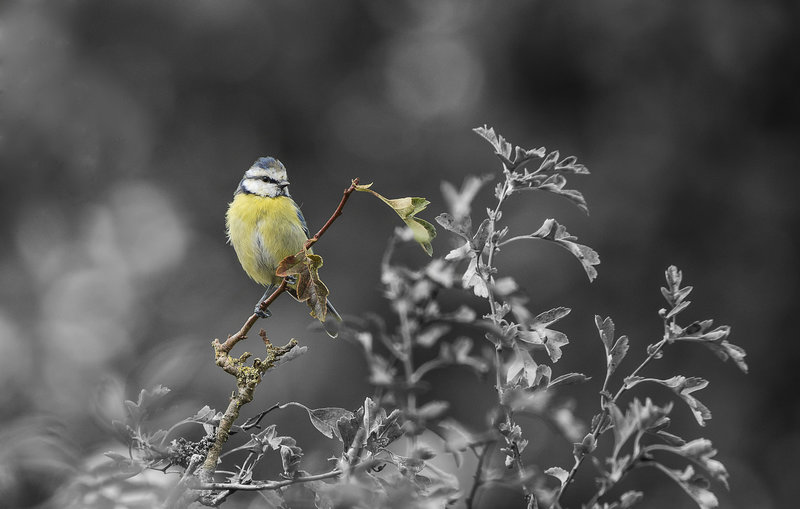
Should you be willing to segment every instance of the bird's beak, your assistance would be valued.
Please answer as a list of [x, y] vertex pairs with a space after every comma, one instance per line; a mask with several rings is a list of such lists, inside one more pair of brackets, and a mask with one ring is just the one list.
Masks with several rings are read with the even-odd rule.
[[288, 180], [283, 180], [278, 183], [278, 187], [282, 189], [284, 189], [290, 185], [288, 184], [290, 184]]

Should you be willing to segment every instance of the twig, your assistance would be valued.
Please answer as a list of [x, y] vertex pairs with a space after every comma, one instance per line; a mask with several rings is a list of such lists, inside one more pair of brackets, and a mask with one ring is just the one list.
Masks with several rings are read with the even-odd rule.
[[[497, 304], [494, 297], [493, 282], [493, 260], [495, 252], [499, 249], [496, 233], [496, 218], [509, 190], [508, 181], [509, 169], [504, 169], [506, 180], [491, 218], [491, 231], [489, 239], [489, 251], [486, 263], [488, 270], [484, 280], [489, 289], [488, 297], [492, 321], [497, 327], [501, 326], [497, 317]], [[496, 389], [498, 396], [499, 405], [504, 414], [506, 424], [510, 431], [513, 421], [511, 409], [502, 404], [502, 361], [501, 356], [502, 344], [499, 340], [495, 346]], [[524, 481], [525, 476], [524, 467], [521, 456], [516, 445], [507, 440], [514, 458], [514, 464], [521, 482], [526, 505], [530, 506], [533, 499], [533, 494], [528, 486]]]
[[282, 347], [275, 347], [270, 343], [263, 329], [259, 332], [266, 345], [267, 355], [264, 359], [254, 359], [252, 367], [245, 365], [245, 361], [249, 358], [250, 354], [246, 353], [238, 358], [231, 358], [229, 354], [217, 340], [214, 341], [216, 363], [226, 371], [237, 378], [237, 392], [233, 395], [217, 429], [215, 441], [209, 450], [200, 472], [200, 479], [204, 482], [209, 482], [212, 477], [224, 445], [229, 437], [231, 429], [239, 416], [240, 407], [252, 401], [256, 386], [261, 382], [263, 374], [272, 367], [284, 355], [293, 349], [297, 344], [296, 340], [292, 340], [286, 345]]
[[[609, 412], [608, 408], [610, 404], [615, 404], [623, 393], [627, 390], [624, 383], [614, 395], [608, 403], [603, 403], [603, 409], [591, 433], [596, 442], [599, 436], [601, 428]], [[569, 472], [567, 477], [552, 506], [554, 508], [560, 508], [560, 500], [563, 494], [571, 484], [578, 469], [587, 455], [584, 455], [580, 457], [576, 457], [575, 461]], [[660, 341], [656, 345], [648, 355], [636, 369], [631, 373], [630, 377], [635, 376], [655, 358], [656, 358], [667, 341], [667, 336], [668, 332], [665, 332], [665, 337]], [[603, 388], [605, 389], [608, 381], [607, 375]]]
[[484, 466], [490, 453], [494, 447], [494, 441], [485, 443], [481, 452], [474, 476], [474, 481], [469, 494], [465, 502], [467, 509], [472, 509], [475, 502], [478, 490], [483, 484], [483, 476]]
[[201, 490], [259, 491], [260, 490], [276, 490], [290, 485], [314, 481], [340, 476], [343, 473], [341, 469], [335, 469], [325, 473], [308, 476], [303, 476], [281, 481], [277, 481], [255, 482], [246, 484], [242, 483], [226, 483], [222, 482], [218, 483], [208, 482], [201, 483], [191, 488]]

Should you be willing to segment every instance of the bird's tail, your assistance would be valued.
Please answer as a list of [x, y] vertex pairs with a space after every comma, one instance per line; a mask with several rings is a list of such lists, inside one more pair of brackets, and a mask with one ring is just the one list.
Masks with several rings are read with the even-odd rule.
[[[339, 323], [343, 322], [341, 316], [330, 301], [331, 300], [327, 300], [327, 315], [326, 320], [323, 324], [323, 327], [326, 333], [332, 338], [337, 338], [339, 330]], [[329, 319], [333, 317], [333, 320]]]

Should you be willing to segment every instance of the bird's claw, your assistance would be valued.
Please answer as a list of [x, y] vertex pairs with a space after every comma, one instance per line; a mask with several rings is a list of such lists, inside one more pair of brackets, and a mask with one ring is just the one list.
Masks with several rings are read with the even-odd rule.
[[265, 319], [271, 316], [271, 312], [268, 309], [264, 310], [260, 309], [260, 304], [255, 307], [254, 312], [258, 317]]

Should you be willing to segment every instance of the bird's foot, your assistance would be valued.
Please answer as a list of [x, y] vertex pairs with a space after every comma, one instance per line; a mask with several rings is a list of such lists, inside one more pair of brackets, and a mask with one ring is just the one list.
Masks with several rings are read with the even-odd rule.
[[271, 316], [271, 312], [267, 309], [263, 311], [260, 307], [260, 303], [256, 306], [254, 310], [254, 315], [255, 313], [258, 317], [266, 319]]

